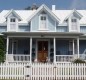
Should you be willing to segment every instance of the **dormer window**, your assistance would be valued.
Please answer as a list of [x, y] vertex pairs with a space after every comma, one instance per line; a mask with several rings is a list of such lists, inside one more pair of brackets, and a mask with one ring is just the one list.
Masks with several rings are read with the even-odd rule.
[[48, 29], [47, 28], [47, 15], [45, 14], [41, 14], [40, 17], [40, 22], [39, 29], [44, 30]]
[[11, 17], [10, 22], [16, 22], [15, 18], [12, 18]]
[[65, 20], [69, 19], [68, 20], [68, 28], [69, 32], [80, 32], [80, 25], [79, 21], [83, 16], [75, 9], [74, 9], [69, 16], [66, 17]]
[[76, 23], [78, 21], [75, 19], [70, 20], [73, 22], [71, 23]]
[[17, 23], [16, 22], [17, 18], [12, 17], [11, 19], [10, 17], [10, 31], [16, 31], [16, 30], [17, 24], [16, 26]]
[[73, 18], [75, 19], [71, 19], [71, 30], [76, 31], [77, 31], [78, 27], [77, 29], [78, 25], [77, 24], [77, 19]]

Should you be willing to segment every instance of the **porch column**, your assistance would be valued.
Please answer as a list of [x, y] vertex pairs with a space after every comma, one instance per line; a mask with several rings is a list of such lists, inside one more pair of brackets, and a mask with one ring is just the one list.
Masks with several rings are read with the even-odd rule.
[[79, 57], [79, 38], [77, 38], [77, 49], [78, 59]]
[[54, 40], [54, 63], [56, 63], [56, 39], [55, 36], [53, 42]]
[[6, 62], [7, 60], [8, 53], [9, 47], [9, 37], [7, 37], [6, 46]]
[[74, 38], [73, 40], [73, 56], [75, 53], [75, 51], [74, 46], [75, 48], [74, 43]]
[[30, 37], [30, 64], [32, 60], [32, 37]]

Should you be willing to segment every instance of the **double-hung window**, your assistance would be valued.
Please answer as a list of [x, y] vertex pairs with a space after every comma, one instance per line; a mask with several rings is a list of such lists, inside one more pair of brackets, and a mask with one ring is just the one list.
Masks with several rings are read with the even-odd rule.
[[75, 19], [71, 19], [71, 30], [76, 31], [77, 29], [77, 19], [73, 18]]
[[15, 31], [16, 29], [16, 18], [10, 18], [10, 29], [11, 31]]
[[39, 29], [44, 30], [48, 29], [47, 28], [47, 18], [46, 14], [42, 14], [41, 16], [40, 14], [40, 22]]

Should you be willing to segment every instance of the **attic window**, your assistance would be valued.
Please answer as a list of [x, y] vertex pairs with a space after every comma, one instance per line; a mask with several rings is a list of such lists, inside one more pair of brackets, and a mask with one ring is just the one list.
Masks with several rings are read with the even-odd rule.
[[70, 20], [73, 22], [77, 22], [77, 20], [75, 19]]
[[16, 21], [15, 18], [11, 18], [10, 21], [11, 22], [15, 22]]
[[77, 19], [71, 19], [71, 23], [72, 21], [71, 26], [71, 30], [76, 31], [77, 29]]

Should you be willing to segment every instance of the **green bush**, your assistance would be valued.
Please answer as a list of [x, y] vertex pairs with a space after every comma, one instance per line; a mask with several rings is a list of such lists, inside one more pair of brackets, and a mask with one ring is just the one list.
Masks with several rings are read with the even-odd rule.
[[4, 62], [5, 58], [5, 40], [1, 35], [0, 37], [0, 62]]
[[76, 59], [72, 62], [75, 63], [86, 63], [84, 60], [78, 59]]

